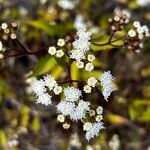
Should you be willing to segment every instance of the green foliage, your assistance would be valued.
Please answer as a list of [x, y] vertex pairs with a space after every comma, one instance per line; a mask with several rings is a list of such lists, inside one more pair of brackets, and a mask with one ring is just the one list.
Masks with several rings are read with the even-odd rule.
[[6, 134], [4, 130], [0, 130], [0, 148], [4, 148], [7, 144], [7, 139]]
[[129, 113], [131, 120], [135, 120], [145, 122], [150, 122], [150, 116], [149, 118], [150, 114], [150, 100], [142, 99], [136, 99], [130, 104], [129, 109]]
[[49, 55], [47, 55], [45, 56], [40, 59], [35, 67], [34, 71], [33, 72], [32, 76], [37, 76], [41, 75], [50, 71], [55, 67], [56, 63], [55, 59]]

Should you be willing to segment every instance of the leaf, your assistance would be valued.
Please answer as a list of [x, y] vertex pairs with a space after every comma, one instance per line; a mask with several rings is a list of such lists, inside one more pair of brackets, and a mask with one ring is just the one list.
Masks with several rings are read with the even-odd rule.
[[43, 19], [39, 20], [32, 20], [28, 21], [28, 24], [32, 26], [45, 32], [51, 36], [58, 36], [56, 35], [62, 36], [66, 34], [66, 30], [67, 31], [72, 29], [72, 24], [69, 23], [65, 24], [58, 24], [60, 25], [56, 24], [48, 24], [50, 23], [46, 20], [42, 20]]
[[37, 76], [41, 75], [50, 71], [55, 67], [56, 63], [55, 59], [49, 55], [46, 55], [46, 56], [40, 59], [35, 68], [32, 75], [29, 77], [33, 76]]
[[22, 113], [21, 118], [21, 126], [27, 127], [26, 126], [28, 125], [29, 119], [29, 111], [30, 111], [28, 107], [27, 106], [23, 106], [21, 110], [21, 115]]
[[31, 123], [32, 129], [33, 131], [38, 132], [40, 129], [40, 122], [38, 117], [37, 116], [35, 117], [34, 118]]
[[88, 72], [84, 70], [82, 70], [81, 75], [83, 76], [81, 76], [83, 80], [86, 80], [90, 77], [94, 77], [98, 78], [102, 73], [101, 71], [94, 70], [90, 72]]
[[75, 62], [73, 62], [71, 66], [71, 71], [72, 79], [74, 80], [78, 80], [79, 78], [79, 69], [77, 67]]
[[138, 99], [134, 99], [136, 100], [132, 100], [134, 101], [130, 104], [129, 109], [128, 111], [130, 116], [131, 120], [136, 120], [144, 122], [150, 122], [150, 116], [149, 118], [150, 114], [150, 101], [148, 100], [140, 99], [142, 100]]
[[60, 77], [61, 73], [63, 70], [63, 68], [57, 65], [56, 68], [55, 66], [51, 73], [52, 76], [56, 79], [58, 79]]
[[123, 125], [128, 123], [128, 120], [125, 118], [119, 115], [113, 114], [110, 113], [109, 115], [108, 113], [106, 117], [107, 119], [111, 124], [118, 125]]
[[0, 130], [0, 148], [5, 147], [7, 144], [7, 140], [6, 133], [2, 130]]
[[60, 66], [63, 68], [67, 66], [67, 61], [66, 63], [65, 58], [61, 58], [53, 57], [55, 60], [59, 65]]

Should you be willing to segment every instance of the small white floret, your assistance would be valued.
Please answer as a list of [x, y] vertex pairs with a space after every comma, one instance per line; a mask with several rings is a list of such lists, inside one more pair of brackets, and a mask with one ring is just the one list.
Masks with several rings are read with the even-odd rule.
[[85, 67], [85, 70], [87, 71], [91, 71], [95, 68], [94, 67], [92, 63], [87, 63]]
[[83, 90], [84, 90], [85, 93], [91, 93], [92, 88], [88, 85], [85, 85]]
[[92, 87], [96, 87], [95, 86], [97, 82], [97, 81], [94, 77], [90, 77], [87, 82], [88, 85]]
[[58, 115], [57, 118], [58, 121], [62, 123], [65, 121], [65, 116], [63, 115]]
[[63, 50], [58, 50], [56, 53], [56, 57], [61, 58], [63, 55], [64, 57], [64, 53]]
[[54, 46], [50, 46], [52, 47], [49, 47], [48, 52], [50, 55], [55, 55], [56, 53], [56, 48]]
[[65, 43], [64, 39], [59, 39], [57, 43], [58, 46], [62, 47], [66, 44]]
[[58, 95], [62, 92], [62, 87], [60, 86], [55, 86], [54, 88], [54, 92], [57, 96]]

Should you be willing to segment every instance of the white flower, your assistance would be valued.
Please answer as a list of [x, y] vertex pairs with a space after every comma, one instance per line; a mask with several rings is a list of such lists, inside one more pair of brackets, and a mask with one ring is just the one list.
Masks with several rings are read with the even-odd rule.
[[58, 46], [62, 47], [66, 44], [65, 43], [64, 39], [59, 39], [57, 43]]
[[64, 115], [65, 116], [72, 114], [72, 112], [73, 112], [75, 108], [75, 104], [71, 102], [65, 101], [60, 102], [57, 106], [56, 105], [58, 113], [60, 113]]
[[51, 100], [51, 96], [47, 93], [45, 93], [41, 95], [37, 98], [36, 103], [40, 103], [47, 106], [47, 105], [51, 105], [52, 101]]
[[16, 39], [17, 37], [18, 36], [14, 33], [13, 33], [10, 35], [11, 39]]
[[90, 117], [95, 116], [95, 111], [93, 110], [89, 110], [89, 113]]
[[57, 84], [55, 80], [51, 75], [48, 75], [44, 77], [44, 79], [45, 85], [50, 89], [48, 90], [52, 90], [56, 85], [57, 87]]
[[103, 107], [99, 106], [98, 106], [96, 110], [97, 114], [99, 114], [99, 115], [103, 113]]
[[1, 40], [0, 42], [0, 51], [4, 50], [3, 49], [3, 46]]
[[104, 98], [107, 102], [109, 95], [110, 97], [111, 92], [115, 91], [116, 90], [113, 84], [114, 77], [112, 75], [110, 71], [106, 71], [108, 72], [104, 72], [99, 78], [99, 79], [101, 83], [102, 89], [102, 93], [104, 97]]
[[132, 29], [131, 28], [128, 32], [128, 35], [131, 37], [135, 37], [136, 35], [136, 31]]
[[77, 50], [72, 50], [71, 53], [70, 58], [75, 59], [77, 61], [79, 61], [85, 59], [85, 55], [83, 51]]
[[31, 87], [34, 93], [38, 96], [45, 94], [43, 93], [46, 92], [45, 84], [43, 80], [38, 80], [36, 79], [31, 82]]
[[120, 18], [117, 14], [115, 17], [114, 15], [114, 19], [117, 23], [120, 19]]
[[76, 29], [79, 28], [85, 27], [84, 19], [82, 15], [78, 14], [75, 19], [74, 25]]
[[3, 60], [4, 56], [1, 52], [0, 57], [1, 60], [2, 58]]
[[68, 129], [70, 128], [70, 124], [68, 123], [63, 123], [63, 128], [67, 130]]
[[137, 3], [142, 6], [148, 6], [150, 4], [150, 0], [137, 0]]
[[101, 115], [97, 115], [95, 119], [98, 123], [99, 122], [103, 120], [103, 116]]
[[61, 8], [70, 10], [74, 8], [75, 7], [75, 3], [71, 0], [58, 0], [58, 4]]
[[86, 132], [86, 138], [89, 142], [90, 139], [95, 137], [98, 136], [101, 129], [104, 129], [103, 123], [101, 122], [97, 122], [93, 124], [92, 125], [92, 126], [89, 131]]
[[85, 85], [83, 90], [84, 90], [85, 93], [91, 93], [92, 88], [88, 85]]
[[92, 87], [96, 87], [95, 86], [97, 82], [97, 81], [94, 77], [90, 77], [87, 82], [88, 85]]
[[87, 63], [85, 67], [85, 70], [87, 71], [91, 71], [95, 68], [94, 67], [92, 63]]
[[95, 56], [91, 54], [89, 54], [87, 59], [89, 60], [87, 61], [93, 62], [95, 60]]
[[134, 21], [133, 25], [136, 29], [137, 28], [141, 27], [140, 22], [138, 21]]
[[[116, 133], [114, 136], [113, 134], [113, 137], [111, 139], [108, 143], [108, 144], [111, 149], [112, 150], [119, 150], [121, 145], [119, 137]], [[148, 150], [148, 149], [147, 148], [147, 150]]]
[[1, 27], [4, 31], [8, 26], [7, 23], [2, 23], [1, 26]]
[[83, 130], [85, 131], [89, 131], [91, 128], [92, 127], [92, 123], [90, 122], [86, 122], [83, 126]]
[[61, 58], [63, 55], [64, 57], [64, 53], [63, 50], [58, 50], [56, 53], [56, 57]]
[[64, 115], [58, 115], [57, 118], [58, 121], [62, 123], [66, 120], [65, 119]]
[[55, 86], [54, 88], [54, 92], [57, 96], [58, 95], [62, 92], [62, 87], [60, 86]]
[[81, 61], [77, 61], [76, 64], [77, 68], [81, 69], [82, 68], [84, 67], [84, 63]]
[[52, 47], [49, 47], [48, 52], [50, 55], [55, 55], [56, 53], [56, 48], [54, 46], [50, 46]]
[[77, 28], [77, 33], [78, 39], [76, 39], [73, 43], [73, 45], [74, 49], [85, 52], [89, 50], [90, 48], [89, 49], [90, 44], [90, 41], [91, 37], [90, 39], [91, 33], [91, 32], [86, 31], [86, 28], [84, 27], [79, 27], [81, 28]]
[[72, 87], [68, 87], [64, 89], [65, 100], [68, 101], [73, 102], [77, 101], [80, 97], [81, 95], [81, 91], [79, 89]]
[[86, 102], [82, 100], [80, 100], [77, 107], [81, 109], [83, 109], [87, 111], [89, 111], [90, 107], [88, 106], [90, 106], [90, 102]]
[[85, 118], [87, 112], [89, 111], [90, 107], [89, 108], [90, 103], [88, 102], [82, 101], [84, 100], [79, 100], [79, 101], [78, 105], [70, 115], [70, 119], [75, 121], [80, 120], [84, 118]]
[[74, 121], [77, 121], [82, 119], [85, 118], [86, 112], [87, 111], [78, 107], [76, 107], [72, 113], [70, 115], [70, 119]]

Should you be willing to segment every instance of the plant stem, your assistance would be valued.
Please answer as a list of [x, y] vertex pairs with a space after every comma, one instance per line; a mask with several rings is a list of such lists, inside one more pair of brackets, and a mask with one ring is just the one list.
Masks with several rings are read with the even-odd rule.
[[59, 84], [62, 85], [60, 84], [71, 83], [75, 82], [80, 83], [85, 83], [85, 81], [75, 80], [65, 80], [67, 81], [58, 82], [58, 84]]

